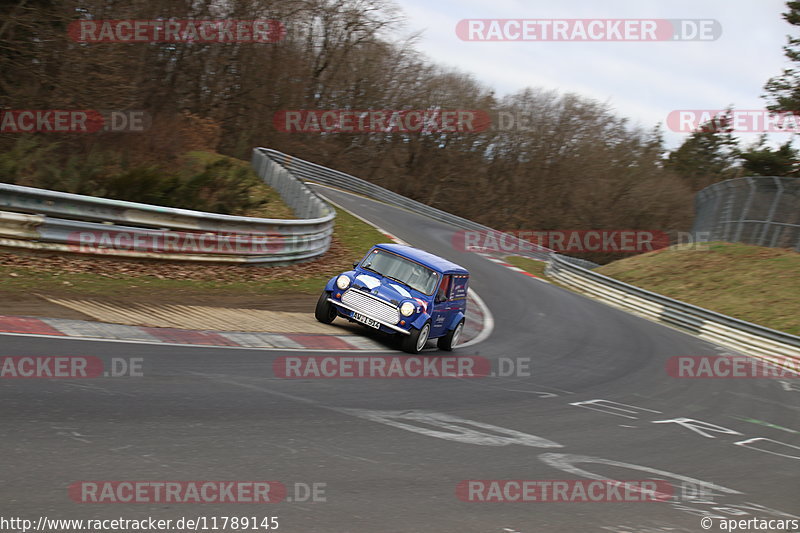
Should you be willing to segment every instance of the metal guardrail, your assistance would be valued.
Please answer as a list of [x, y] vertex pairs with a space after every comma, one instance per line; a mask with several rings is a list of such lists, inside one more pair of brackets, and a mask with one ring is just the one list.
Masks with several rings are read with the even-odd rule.
[[170, 260], [247, 263], [289, 263], [309, 259], [322, 254], [329, 249], [335, 218], [335, 210], [293, 175], [264, 155], [254, 151], [252, 164], [257, 174], [277, 191], [299, 218], [287, 220], [224, 215], [72, 194], [0, 183], [0, 244], [0, 245], [70, 252]]
[[633, 286], [571, 263], [562, 256], [552, 254], [546, 273], [560, 282], [589, 294], [609, 304], [688, 331], [708, 340], [721, 344], [781, 365], [787, 365], [787, 360], [792, 361], [794, 370], [800, 368], [800, 337], [754, 324], [686, 303]]
[[[392, 205], [410, 210], [414, 212], [465, 230], [471, 230], [500, 235], [502, 232], [413, 200], [384, 188], [348, 174], [297, 158], [272, 149], [259, 148], [255, 150], [263, 154], [297, 177], [306, 181], [331, 186]], [[554, 251], [545, 247], [519, 239], [512, 235], [507, 235], [508, 241], [516, 243], [514, 254], [546, 262]], [[597, 267], [595, 263], [575, 258], [569, 258], [569, 260], [588, 268]]]

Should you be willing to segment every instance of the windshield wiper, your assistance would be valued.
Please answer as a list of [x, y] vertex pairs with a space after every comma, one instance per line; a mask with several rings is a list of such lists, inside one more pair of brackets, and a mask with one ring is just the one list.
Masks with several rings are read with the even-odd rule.
[[407, 282], [401, 280], [393, 277], [391, 276], [385, 275], [383, 276], [394, 281], [401, 283], [410, 287]]
[[382, 273], [367, 266], [362, 265], [362, 268], [369, 271], [373, 272], [380, 275], [380, 276], [384, 276]]

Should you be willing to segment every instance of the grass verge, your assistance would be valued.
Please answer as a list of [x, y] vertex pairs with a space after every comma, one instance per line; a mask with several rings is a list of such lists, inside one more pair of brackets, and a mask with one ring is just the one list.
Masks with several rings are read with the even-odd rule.
[[715, 242], [700, 250], [683, 247], [672, 247], [613, 262], [598, 268], [597, 272], [636, 286], [673, 298], [737, 318], [800, 336], [800, 253], [784, 249], [770, 248], [734, 243]]
[[508, 256], [503, 259], [508, 263], [522, 269], [529, 273], [541, 278], [546, 278], [544, 271], [547, 265], [545, 262], [517, 256]]
[[563, 284], [554, 278], [550, 277], [545, 274], [545, 270], [547, 266], [546, 262], [534, 260], [533, 259], [517, 256], [508, 256], [503, 259], [508, 263], [522, 269], [529, 273], [548, 282], [559, 287], [569, 290], [574, 290], [570, 287]]
[[197, 151], [187, 152], [184, 158], [184, 170], [193, 173], [198, 173], [215, 164], [228, 163], [235, 169], [245, 170], [245, 180], [251, 184], [247, 191], [249, 203], [261, 205], [257, 207], [248, 209], [242, 214], [246, 216], [265, 218], [288, 219], [295, 219], [294, 213], [284, 202], [277, 191], [263, 183], [247, 161], [242, 160], [211, 152]]

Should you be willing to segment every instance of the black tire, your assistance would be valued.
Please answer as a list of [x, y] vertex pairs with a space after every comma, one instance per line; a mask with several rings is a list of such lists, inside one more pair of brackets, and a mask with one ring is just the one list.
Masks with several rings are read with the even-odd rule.
[[335, 307], [328, 300], [329, 294], [325, 291], [323, 291], [316, 305], [315, 312], [315, 317], [320, 323], [329, 324], [337, 317], [338, 313]]
[[439, 338], [437, 342], [438, 348], [445, 351], [452, 351], [458, 342], [460, 336], [463, 330], [464, 322], [463, 318], [456, 327], [448, 332], [445, 336]]
[[419, 329], [412, 329], [410, 334], [403, 337], [401, 341], [401, 346], [402, 350], [408, 353], [417, 354], [423, 349], [430, 335], [430, 321], [428, 321]]

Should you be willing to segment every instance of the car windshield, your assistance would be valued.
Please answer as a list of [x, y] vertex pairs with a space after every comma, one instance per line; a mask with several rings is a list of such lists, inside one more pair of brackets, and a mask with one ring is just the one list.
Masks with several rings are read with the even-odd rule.
[[374, 250], [362, 263], [362, 267], [402, 283], [414, 289], [427, 295], [431, 295], [435, 289], [439, 278], [438, 273], [417, 263], [392, 253], [379, 250]]

